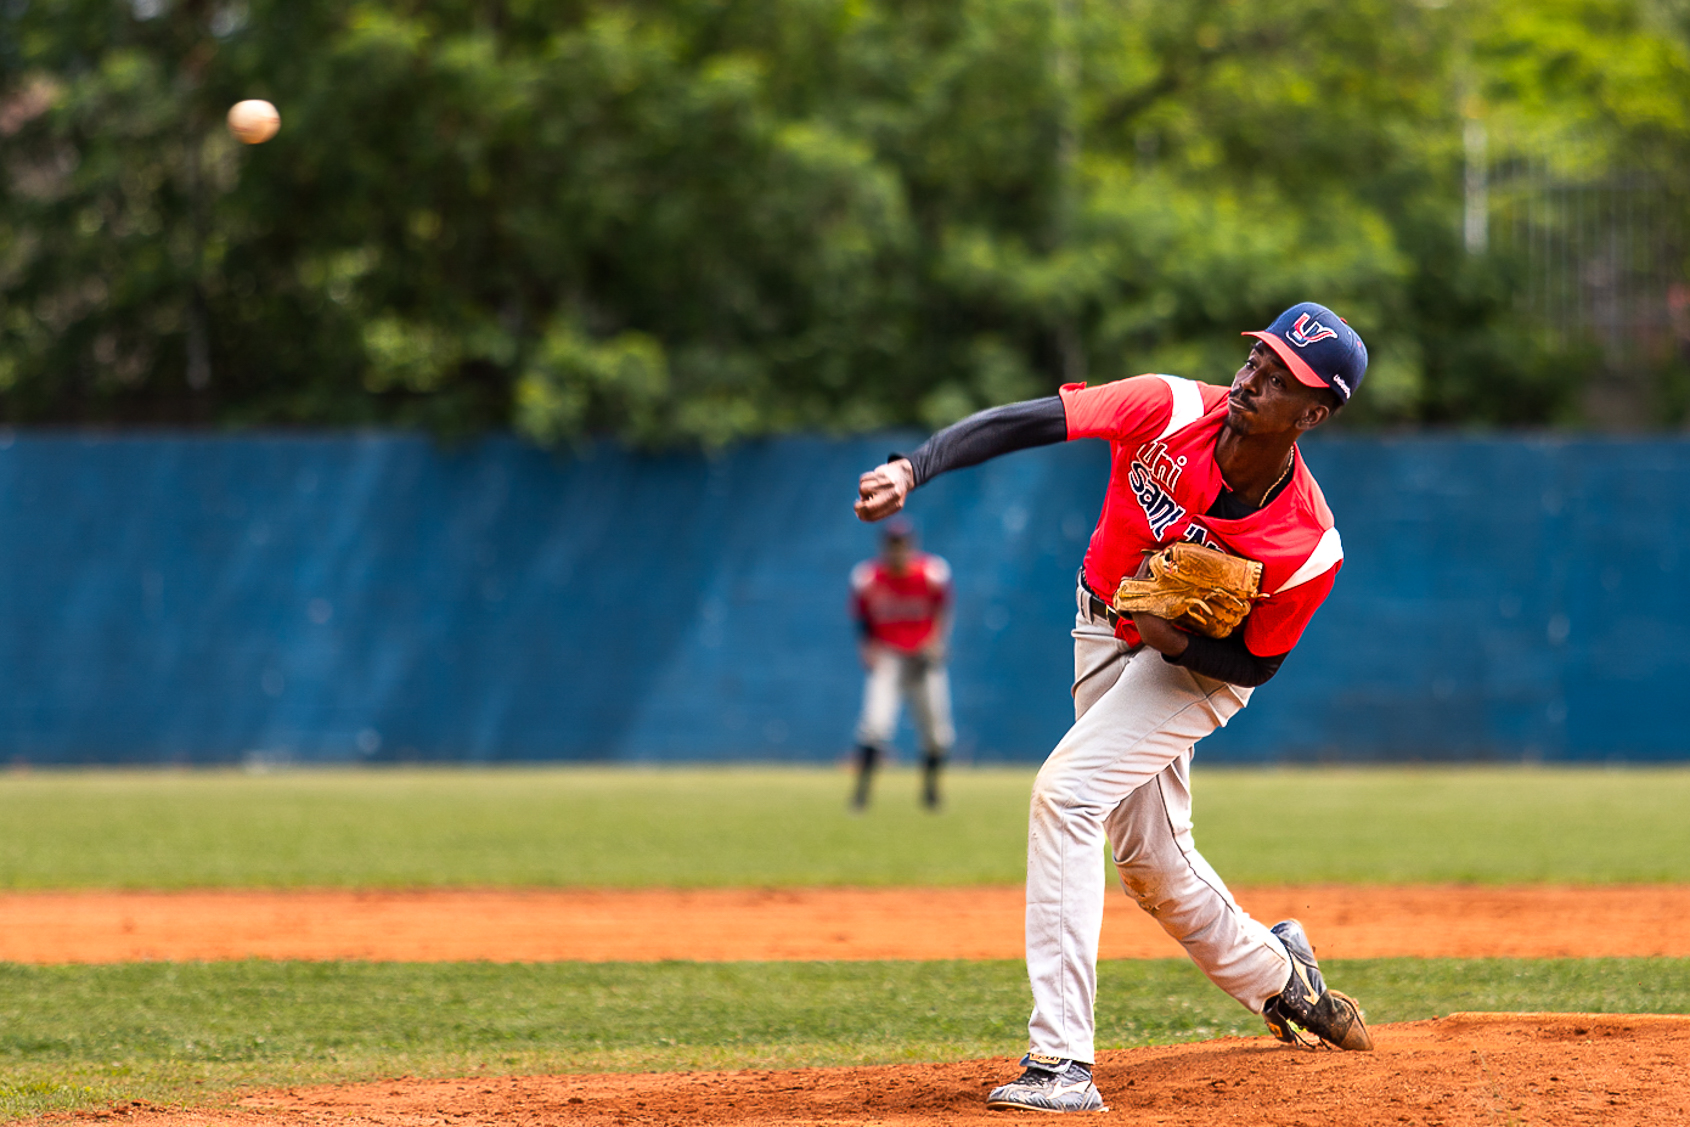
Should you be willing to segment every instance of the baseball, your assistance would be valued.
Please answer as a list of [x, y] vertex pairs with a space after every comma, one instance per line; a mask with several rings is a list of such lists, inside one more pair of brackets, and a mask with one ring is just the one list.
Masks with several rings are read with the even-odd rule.
[[270, 139], [278, 132], [280, 125], [280, 114], [270, 102], [259, 99], [250, 99], [237, 102], [228, 112], [227, 121], [230, 132], [240, 141], [247, 144], [260, 144]]

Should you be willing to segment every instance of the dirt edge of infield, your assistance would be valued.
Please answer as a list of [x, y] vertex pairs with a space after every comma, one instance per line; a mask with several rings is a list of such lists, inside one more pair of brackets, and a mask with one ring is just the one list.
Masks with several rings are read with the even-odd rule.
[[[693, 961], [1020, 959], [1023, 940], [1022, 889], [1015, 885], [965, 888], [849, 888], [654, 890], [540, 890], [53, 892], [0, 894], [0, 961], [36, 964], [176, 960], [270, 959], [404, 961]], [[1238, 901], [1257, 919], [1301, 918], [1323, 959], [1390, 957], [1690, 957], [1690, 886], [1634, 886], [1290, 885], [1234, 888]], [[1105, 959], [1182, 957], [1181, 948], [1123, 894], [1107, 900], [1100, 955]]]
[[[1241, 1122], [1396, 1122], [1468, 1127], [1497, 1123], [1600, 1123], [1614, 1127], [1687, 1121], [1690, 1112], [1690, 1016], [1459, 1013], [1424, 1021], [1378, 1026], [1373, 1054], [1298, 1050], [1262, 1036], [1107, 1052], [1097, 1061], [1096, 1078], [1110, 1108], [1105, 1122], [1220, 1127]], [[1017, 1117], [984, 1110], [984, 1093], [1015, 1073], [1012, 1060], [1001, 1059], [875, 1067], [680, 1073], [611, 1074], [420, 1080], [408, 1078], [249, 1093], [228, 1109], [171, 1108], [136, 1103], [94, 1113], [50, 1115], [53, 1123], [123, 1122], [134, 1127], [311, 1127], [340, 1123], [369, 1127], [577, 1125], [591, 1127], [686, 1123], [714, 1127], [869, 1127], [936, 1127], [940, 1124], [1006, 1123]]]

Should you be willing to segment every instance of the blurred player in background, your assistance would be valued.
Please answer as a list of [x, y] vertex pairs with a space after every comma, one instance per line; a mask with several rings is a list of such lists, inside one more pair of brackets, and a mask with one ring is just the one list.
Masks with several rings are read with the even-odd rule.
[[862, 707], [856, 731], [856, 781], [851, 805], [860, 811], [868, 804], [874, 767], [889, 749], [902, 700], [907, 700], [923, 755], [923, 803], [931, 810], [940, 805], [939, 770], [955, 740], [945, 659], [951, 622], [951, 573], [945, 559], [917, 550], [914, 530], [907, 520], [895, 519], [885, 529], [880, 557], [858, 563], [851, 573], [851, 612], [859, 630], [859, 652], [866, 672]]

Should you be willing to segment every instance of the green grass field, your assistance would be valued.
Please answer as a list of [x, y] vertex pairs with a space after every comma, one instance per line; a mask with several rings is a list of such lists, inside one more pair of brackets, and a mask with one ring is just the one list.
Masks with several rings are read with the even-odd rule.
[[[1030, 1000], [1019, 963], [941, 963], [421, 965], [245, 962], [40, 968], [0, 964], [0, 1121], [128, 1099], [218, 1103], [239, 1087], [390, 1076], [885, 1062], [1018, 1055]], [[865, 817], [845, 813], [846, 775], [833, 770], [707, 770], [505, 769], [276, 772], [51, 772], [0, 776], [0, 888], [513, 886], [727, 886], [1017, 883], [1021, 878], [1028, 769], [954, 772], [947, 809], [935, 817], [917, 809], [913, 775], [891, 772]], [[1690, 879], [1690, 771], [1424, 770], [1201, 772], [1196, 782], [1199, 843], [1235, 884], [1301, 881], [1681, 881]], [[1690, 960], [1390, 960], [1332, 962], [1328, 977], [1363, 1000], [1373, 1021], [1409, 1020], [1467, 1008], [1690, 1013]], [[1183, 961], [1111, 962], [1100, 969], [1100, 1035], [1106, 1048], [1257, 1032], [1260, 1026]]]
[[[242, 772], [76, 772], [0, 775], [0, 889], [237, 887], [966, 885], [1020, 883], [1024, 867], [1026, 801], [1033, 769], [958, 770], [948, 776], [948, 808], [936, 817], [917, 808], [914, 775], [893, 771], [880, 781], [876, 805], [862, 818], [846, 813], [846, 774], [824, 769], [623, 770], [546, 769]], [[1690, 879], [1690, 770], [1513, 769], [1197, 771], [1195, 782], [1198, 843], [1230, 882], [1670, 882]]]
[[[703, 964], [323, 964], [246, 962], [53, 968], [0, 967], [0, 1120], [142, 1097], [157, 1101], [217, 1102], [239, 1087], [414, 1076], [817, 1065], [1003, 1057], [1006, 1068], [1024, 1049], [1027, 988], [1019, 962]], [[1325, 968], [1334, 983], [1362, 998], [1374, 1022], [1418, 1019], [1463, 1009], [1690, 1012], [1690, 960], [1396, 960], [1334, 961]], [[1264, 1033], [1259, 1020], [1216, 990], [1188, 962], [1114, 961], [1099, 967], [1099, 1044], [1106, 1048]]]

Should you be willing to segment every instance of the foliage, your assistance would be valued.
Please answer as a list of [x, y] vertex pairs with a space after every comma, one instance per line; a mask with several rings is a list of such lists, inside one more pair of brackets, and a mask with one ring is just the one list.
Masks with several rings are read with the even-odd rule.
[[[1463, 248], [1463, 131], [1470, 119], [1489, 122], [1495, 161], [1554, 142], [1565, 177], [1631, 166], [1678, 183], [1690, 166], [1686, 16], [1677, 0], [1362, 0], [1339, 6], [1307, 0], [1090, 0], [666, 0], [431, 0], [11, 0], [0, 11], [0, 411], [5, 420], [427, 425], [444, 432], [513, 425], [544, 443], [611, 434], [645, 444], [723, 442], [773, 431], [941, 424], [979, 406], [1052, 391], [1061, 381], [1163, 369], [1224, 381], [1239, 357], [1238, 332], [1311, 295], [1343, 311], [1371, 343], [1371, 380], [1347, 422], [1540, 423], [1578, 418], [1581, 378], [1602, 359], [1583, 347], [1551, 346], [1520, 301], [1519, 256]], [[223, 109], [242, 97], [269, 97], [283, 112], [281, 135], [258, 148], [237, 145], [220, 126]], [[1681, 199], [1662, 230], [1684, 228]]]
[[[839, 770], [767, 768], [635, 769], [557, 767], [536, 769], [282, 771], [278, 773], [77, 771], [0, 775], [0, 889], [91, 888], [743, 887], [1020, 885], [1025, 876], [1026, 809], [1033, 769], [955, 769], [946, 778], [947, 808], [937, 817], [919, 808], [913, 771], [890, 772], [870, 813], [854, 818], [845, 809], [850, 779]], [[1237, 885], [1301, 882], [1641, 883], [1690, 881], [1690, 770], [1490, 769], [1212, 770], [1199, 759], [1194, 784], [1202, 849], [1225, 877]], [[1307, 807], [1323, 814], [1290, 836], [1274, 811]]]

